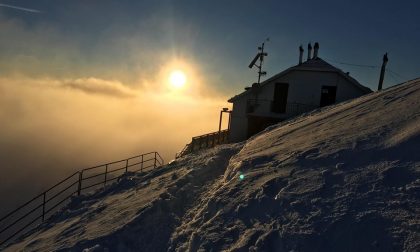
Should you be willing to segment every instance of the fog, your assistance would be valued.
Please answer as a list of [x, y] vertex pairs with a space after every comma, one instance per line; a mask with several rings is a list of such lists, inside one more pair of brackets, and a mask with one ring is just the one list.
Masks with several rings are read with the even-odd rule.
[[[46, 189], [61, 179], [77, 170], [151, 151], [158, 151], [168, 163], [194, 136], [218, 130], [219, 113], [222, 108], [227, 106], [228, 95], [222, 94], [220, 90], [226, 90], [226, 83], [237, 85], [210, 66], [224, 59], [214, 52], [217, 48], [192, 51], [197, 43], [195, 30], [182, 22], [154, 14], [129, 23], [107, 22], [97, 30], [71, 25], [81, 17], [71, 15], [67, 16], [67, 8], [56, 10], [66, 14], [49, 17], [50, 12], [37, 16], [10, 17], [0, 10], [0, 32], [3, 36], [0, 42], [0, 195], [1, 202], [0, 216]], [[184, 71], [187, 77], [185, 89], [172, 90], [167, 82], [168, 73], [176, 69]]]
[[[1, 215], [46, 189], [54, 183], [77, 170], [99, 164], [121, 159], [146, 152], [158, 151], [167, 162], [174, 158], [175, 153], [180, 150], [190, 141], [192, 136], [208, 133], [217, 130], [220, 109], [227, 105], [226, 97], [220, 97], [209, 92], [207, 96], [198, 92], [193, 95], [185, 91], [172, 91], [164, 88], [164, 83], [150, 83], [139, 85], [127, 85], [114, 80], [106, 80], [94, 77], [69, 79], [39, 78], [30, 78], [22, 76], [0, 77], [0, 171], [0, 196], [2, 200]], [[151, 90], [150, 86], [157, 87]]]

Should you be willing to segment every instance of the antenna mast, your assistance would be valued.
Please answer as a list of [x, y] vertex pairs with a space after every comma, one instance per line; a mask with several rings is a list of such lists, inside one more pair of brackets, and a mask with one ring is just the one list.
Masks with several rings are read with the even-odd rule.
[[[255, 66], [258, 68], [258, 80], [257, 85], [259, 85], [260, 84], [261, 76], [263, 76], [267, 74], [267, 72], [266, 71], [262, 71], [262, 67], [265, 55], [266, 56], [268, 56], [269, 55], [265, 52], [264, 51], [265, 42], [269, 42], [269, 38], [267, 38], [258, 49], [258, 53], [257, 54], [251, 62], [248, 67], [251, 68]], [[257, 60], [259, 60], [259, 64], [256, 64]]]

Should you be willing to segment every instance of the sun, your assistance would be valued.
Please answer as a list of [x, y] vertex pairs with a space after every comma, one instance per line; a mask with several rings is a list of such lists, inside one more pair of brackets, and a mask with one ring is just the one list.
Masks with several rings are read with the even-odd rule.
[[171, 72], [169, 76], [169, 81], [172, 87], [179, 89], [185, 86], [186, 80], [186, 76], [183, 71], [177, 70], [175, 70]]

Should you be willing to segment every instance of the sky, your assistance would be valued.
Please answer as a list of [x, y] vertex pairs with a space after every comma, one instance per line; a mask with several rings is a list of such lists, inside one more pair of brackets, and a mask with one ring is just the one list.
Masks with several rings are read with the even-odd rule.
[[[10, 172], [8, 178], [1, 176], [0, 197], [5, 196], [18, 183], [32, 185], [17, 191], [11, 206], [28, 195], [42, 191], [49, 185], [75, 170], [149, 151], [159, 151], [168, 162], [194, 136], [217, 130], [220, 109], [229, 106], [227, 100], [257, 80], [256, 70], [246, 67], [257, 52], [257, 48], [267, 37], [266, 49], [268, 56], [264, 62], [267, 78], [298, 63], [298, 46], [316, 42], [320, 43], [319, 56], [352, 76], [365, 86], [376, 90], [383, 53], [388, 52], [389, 61], [384, 83], [385, 88], [420, 76], [419, 50], [420, 26], [417, 16], [420, 5], [419, 1], [296, 1], [205, 1], [71, 0], [0, 0], [0, 172]], [[187, 80], [184, 88], [175, 90], [168, 83], [168, 73], [177, 69], [185, 72]]]

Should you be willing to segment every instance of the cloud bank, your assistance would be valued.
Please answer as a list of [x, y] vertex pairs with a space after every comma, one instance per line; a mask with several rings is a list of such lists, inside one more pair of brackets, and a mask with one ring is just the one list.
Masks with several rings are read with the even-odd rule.
[[[0, 117], [0, 172], [9, 176], [0, 176], [0, 198], [5, 202], [0, 211], [6, 211], [25, 201], [65, 176], [79, 169], [151, 151], [158, 151], [168, 161], [195, 136], [218, 130], [219, 110], [227, 105], [227, 97], [217, 90], [215, 83], [221, 83], [220, 74], [212, 73], [189, 52], [194, 46], [194, 27], [176, 24], [167, 18], [146, 17], [139, 22], [128, 25], [111, 24], [95, 32], [95, 36], [85, 36], [83, 27], [61, 29], [59, 16], [54, 22], [43, 22], [44, 15], [32, 23], [25, 19], [7, 17], [0, 11]], [[179, 68], [187, 73], [188, 82], [185, 90], [171, 90], [165, 81], [169, 72]], [[177, 47], [176, 41], [186, 41]], [[207, 54], [213, 54], [210, 48]]]
[[151, 151], [159, 151], [167, 162], [194, 136], [218, 130], [218, 114], [222, 106], [226, 105], [225, 100], [217, 98], [198, 96], [194, 98], [171, 92], [153, 92], [143, 88], [135, 89], [116, 81], [91, 77], [87, 78], [65, 79], [41, 78], [37, 79], [17, 76], [0, 78], [0, 120], [2, 127], [0, 134], [0, 172], [9, 176], [0, 176], [0, 198], [7, 199], [8, 205], [3, 207], [3, 212], [30, 198], [63, 177], [79, 169]]

